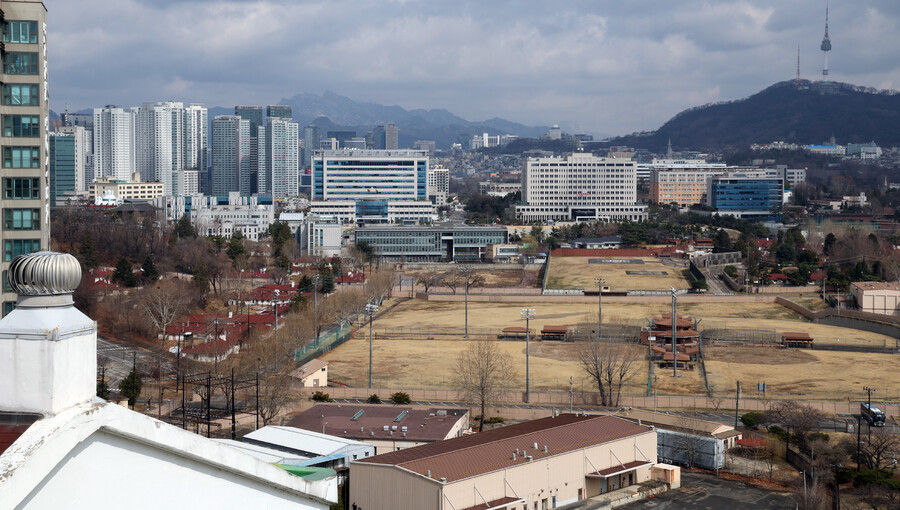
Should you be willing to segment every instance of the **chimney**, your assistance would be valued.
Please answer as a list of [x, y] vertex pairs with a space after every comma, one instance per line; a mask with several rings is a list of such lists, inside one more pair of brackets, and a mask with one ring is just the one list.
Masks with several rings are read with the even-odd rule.
[[81, 278], [81, 266], [75, 257], [65, 254], [43, 251], [17, 257], [10, 265], [8, 272], [9, 284], [18, 295], [16, 308], [0, 321], [0, 409], [9, 412], [31, 412], [50, 416], [67, 408], [93, 400], [96, 393], [96, 358], [97, 327], [95, 322], [74, 307], [72, 295]]

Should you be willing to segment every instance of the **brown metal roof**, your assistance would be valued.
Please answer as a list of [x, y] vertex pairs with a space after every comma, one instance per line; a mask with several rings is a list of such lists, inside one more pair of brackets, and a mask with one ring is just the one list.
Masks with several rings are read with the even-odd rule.
[[640, 467], [652, 464], [651, 462], [645, 461], [633, 461], [617, 465], [589, 474], [588, 476], [608, 477], [614, 475], [634, 470]]
[[557, 333], [564, 334], [568, 333], [569, 326], [565, 325], [545, 325], [542, 330], [542, 333]]
[[814, 340], [807, 333], [797, 332], [782, 332], [782, 340], [793, 341], [804, 341], [811, 342]]
[[524, 502], [524, 499], [515, 497], [504, 497], [489, 501], [488, 500], [487, 504], [483, 503], [478, 505], [467, 507], [462, 510], [491, 510], [504, 508], [512, 504], [516, 504]]
[[[666, 352], [663, 356], [663, 361], [673, 361], [674, 357], [672, 352]], [[678, 361], [690, 361], [690, 357], [686, 354], [678, 353], [677, 358]]]
[[526, 334], [528, 330], [526, 328], [522, 327], [507, 327], [502, 330], [502, 333], [511, 333]]
[[[286, 425], [312, 431], [329, 434], [339, 437], [360, 440], [389, 440], [422, 442], [439, 441], [445, 439], [460, 419], [467, 420], [467, 410], [459, 408], [413, 408], [409, 406], [344, 404], [319, 404], [293, 417]], [[463, 429], [467, 428], [468, 423], [463, 423]], [[388, 430], [383, 430], [386, 425]]]
[[[526, 456], [538, 459], [552, 456], [649, 432], [649, 428], [621, 418], [612, 416], [577, 416], [573, 414], [563, 414], [555, 418], [549, 417], [398, 451], [364, 459], [358, 462], [398, 466], [425, 476], [430, 469], [433, 479], [445, 478], [451, 482], [516, 466], [529, 461]], [[517, 448], [519, 452], [514, 461], [513, 454]], [[548, 452], [542, 451], [546, 445]]]
[[[654, 317], [654, 325], [657, 327], [665, 327], [671, 330], [672, 324], [672, 313]], [[693, 326], [694, 322], [692, 319], [685, 315], [677, 314], [676, 328], [689, 328]]]

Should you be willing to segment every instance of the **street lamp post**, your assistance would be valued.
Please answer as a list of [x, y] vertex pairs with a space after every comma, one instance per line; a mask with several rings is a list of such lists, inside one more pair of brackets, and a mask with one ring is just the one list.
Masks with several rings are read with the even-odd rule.
[[525, 403], [530, 403], [530, 319], [535, 316], [535, 310], [533, 309], [524, 308], [521, 312], [522, 319], [526, 320], [526, 380]]
[[602, 340], [602, 289], [605, 278], [595, 278], [595, 282], [598, 287], [598, 338]]
[[373, 332], [372, 327], [374, 316], [378, 309], [377, 305], [373, 303], [368, 303], [365, 308], [366, 312], [369, 317], [370, 332], [369, 339], [369, 359], [368, 382], [368, 388], [373, 388]]
[[465, 331], [464, 338], [469, 339], [468, 330], [468, 301], [469, 283], [472, 269], [471, 266], [465, 265], [466, 266], [461, 266], [460, 271], [465, 274]]
[[314, 347], [318, 347], [319, 337], [318, 321], [317, 304], [317, 286], [319, 278], [318, 273], [312, 277], [314, 292], [314, 322], [315, 334]]
[[278, 347], [278, 303], [280, 292], [277, 288], [274, 293], [274, 313], [275, 317], [274, 332], [275, 361], [275, 367], [276, 373], [278, 368], [278, 360], [279, 356]]

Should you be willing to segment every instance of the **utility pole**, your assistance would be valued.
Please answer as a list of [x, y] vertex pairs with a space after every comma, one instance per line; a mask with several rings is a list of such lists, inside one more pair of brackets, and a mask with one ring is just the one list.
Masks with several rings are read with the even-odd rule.
[[319, 337], [318, 321], [317, 302], [317, 287], [319, 278], [318, 273], [312, 277], [314, 292], [314, 318], [315, 336], [314, 347], [318, 347]]
[[[868, 401], [867, 403], [868, 407], [868, 411], [871, 412], [871, 395], [873, 391], [875, 391], [876, 390], [867, 386], [863, 388], [867, 393], [868, 397]], [[868, 439], [871, 441], [871, 425], [867, 426]], [[867, 425], [869, 423], [868, 419], [867, 421]]]
[[530, 319], [535, 316], [535, 310], [533, 309], [524, 308], [521, 312], [522, 319], [526, 320], [526, 380], [525, 403], [530, 403]]
[[594, 279], [598, 287], [598, 338], [602, 340], [602, 290], [605, 279], [599, 277]]
[[370, 303], [366, 305], [366, 312], [369, 316], [369, 324], [370, 328], [369, 341], [369, 359], [368, 382], [368, 388], [372, 389], [373, 385], [373, 326], [374, 314], [377, 313], [378, 307], [375, 303]]
[[857, 453], [856, 458], [857, 468], [856, 470], [858, 474], [860, 472], [861, 464], [860, 448], [861, 442], [861, 419], [862, 417], [861, 414], [857, 416], [858, 420], [857, 433]]
[[231, 422], [232, 427], [231, 434], [231, 439], [234, 440], [236, 439], [236, 420], [235, 397], [234, 372], [234, 368], [232, 366], [231, 373]]
[[460, 271], [465, 275], [465, 329], [464, 338], [469, 339], [468, 330], [468, 303], [469, 283], [472, 270], [472, 266], [465, 265], [460, 267]]
[[274, 312], [275, 318], [274, 331], [275, 363], [275, 369], [277, 373], [278, 367], [278, 360], [279, 356], [278, 347], [278, 308], [279, 296], [280, 292], [277, 288], [274, 292]]
[[570, 402], [570, 414], [573, 410], [573, 395], [574, 397], [573, 386], [574, 382], [572, 376], [570, 376], [569, 386]]
[[741, 382], [737, 380], [736, 390], [735, 413], [734, 427], [736, 430], [738, 426], [739, 414], [739, 404], [741, 393]]

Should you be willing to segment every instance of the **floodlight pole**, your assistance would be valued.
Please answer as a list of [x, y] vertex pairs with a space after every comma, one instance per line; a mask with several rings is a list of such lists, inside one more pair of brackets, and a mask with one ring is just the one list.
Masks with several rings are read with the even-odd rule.
[[534, 317], [535, 313], [535, 309], [522, 309], [522, 318], [526, 320], [526, 380], [525, 403], [530, 403], [530, 319]]
[[274, 314], [275, 318], [274, 331], [275, 363], [275, 369], [277, 373], [278, 367], [278, 359], [279, 355], [278, 348], [278, 303], [280, 291], [277, 288], [274, 292]]
[[598, 287], [598, 338], [602, 340], [602, 289], [605, 279], [601, 278], [595, 278], [595, 282]]
[[[871, 413], [871, 395], [873, 391], [875, 391], [876, 390], [867, 386], [863, 388], [865, 392], [866, 390], [868, 397], [868, 412]], [[867, 426], [867, 431], [869, 440], [871, 440], [871, 426]], [[867, 419], [867, 424], [869, 423]]]
[[315, 333], [314, 348], [318, 347], [319, 337], [318, 321], [317, 302], [317, 286], [319, 277], [317, 273], [312, 279], [313, 283], [314, 291], [314, 323]]
[[465, 329], [464, 338], [469, 339], [468, 330], [468, 303], [469, 285], [469, 281], [471, 273], [471, 266], [462, 266], [460, 271], [464, 272], [466, 278], [465, 281]]
[[677, 360], [676, 337], [677, 316], [676, 313], [677, 293], [675, 288], [671, 286], [672, 306], [672, 321], [671, 325], [672, 329], [672, 337], [673, 369], [673, 377], [677, 377]]

